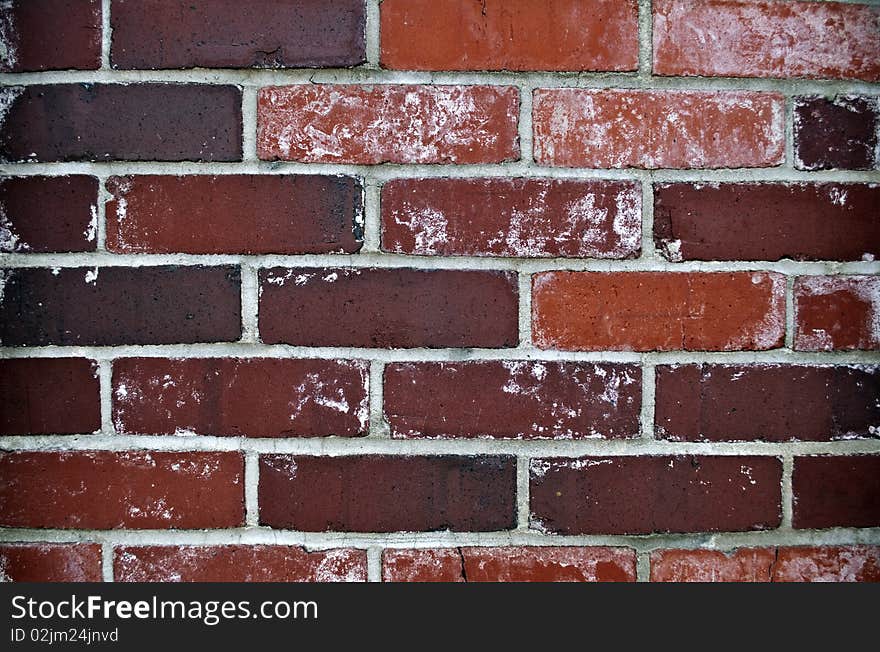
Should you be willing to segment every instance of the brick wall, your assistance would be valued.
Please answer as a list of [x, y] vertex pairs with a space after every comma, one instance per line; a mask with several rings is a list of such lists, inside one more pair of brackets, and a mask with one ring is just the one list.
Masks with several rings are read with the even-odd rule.
[[221, 0], [10, 0], [0, 5], [0, 289], [0, 571], [12, 580], [289, 580], [293, 581], [506, 580], [880, 580], [880, 151], [880, 11], [876, 4], [750, 0], [281, 0], [268, 4]]

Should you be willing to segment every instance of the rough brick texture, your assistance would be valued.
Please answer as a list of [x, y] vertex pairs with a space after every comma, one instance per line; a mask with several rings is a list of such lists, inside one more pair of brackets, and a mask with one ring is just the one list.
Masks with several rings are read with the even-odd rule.
[[656, 434], [662, 438], [675, 441], [785, 441], [804, 440], [827, 441], [880, 435], [876, 429], [880, 421], [880, 368], [876, 367], [699, 364], [657, 367], [655, 396]]
[[107, 248], [118, 253], [165, 253], [182, 252], [200, 254], [244, 253], [261, 254], [354, 253], [360, 249], [363, 229], [361, 184], [354, 178], [338, 176], [280, 176], [201, 175], [197, 176], [151, 176], [111, 177], [106, 187], [113, 197], [107, 204]]
[[549, 547], [496, 547], [436, 549], [388, 549], [383, 553], [382, 578], [386, 582], [635, 582], [635, 554], [632, 549], [591, 547]]
[[838, 276], [834, 277], [800, 277], [795, 280], [794, 288], [795, 316], [795, 350], [824, 351], [880, 348], [880, 279], [876, 276]]
[[142, 452], [79, 451], [75, 452], [0, 452], [0, 525], [8, 527], [85, 529], [189, 529], [237, 527], [244, 523], [243, 458], [239, 452]]
[[206, 161], [237, 161], [242, 157], [241, 110], [241, 90], [233, 86], [184, 84], [143, 83], [139, 84], [79, 84], [37, 85], [0, 89], [0, 105], [6, 109], [0, 124], [0, 161], [102, 161], [115, 160]]
[[405, 363], [388, 365], [385, 370], [384, 393], [385, 417], [394, 436], [405, 438], [529, 438], [567, 439], [636, 437], [639, 433], [640, 387], [641, 374], [638, 366], [624, 365], [515, 361], [488, 361], [453, 363]]
[[880, 168], [880, 154], [878, 150], [878, 132], [880, 128], [880, 101], [875, 97], [845, 95], [832, 98], [806, 96], [795, 99], [793, 113], [795, 166], [802, 170], [847, 169], [863, 170]]
[[880, 527], [880, 455], [826, 456], [795, 457], [792, 484], [794, 500], [793, 526], [797, 528]]
[[382, 247], [384, 251], [417, 255], [616, 258], [636, 257], [641, 249], [641, 189], [633, 182], [534, 179], [402, 179], [384, 184], [382, 191]]
[[597, 168], [710, 168], [767, 167], [779, 165], [784, 159], [783, 99], [780, 94], [731, 91], [714, 92], [558, 89], [537, 89], [534, 94], [534, 123], [535, 159], [542, 165]]
[[0, 544], [0, 581], [10, 582], [100, 582], [102, 578], [102, 561], [101, 546], [94, 544]]
[[260, 524], [307, 531], [379, 532], [448, 530], [459, 531], [490, 531], [512, 529], [515, 525], [515, 458], [507, 456], [444, 456], [432, 457], [386, 456], [316, 457], [281, 455], [263, 455], [260, 459]]
[[0, 270], [0, 285], [5, 286], [0, 298], [0, 343], [6, 346], [151, 344], [236, 341], [241, 333], [240, 310], [240, 270], [235, 267], [162, 266], [158, 267], [128, 267]]
[[208, 435], [262, 437], [356, 436], [366, 434], [369, 412], [367, 393], [367, 365], [362, 362], [255, 358], [249, 359], [209, 358], [174, 360], [155, 358], [118, 359], [113, 365], [113, 419], [118, 432], [140, 434], [172, 434], [189, 432]]
[[706, 185], [706, 184], [660, 184], [654, 188], [654, 243], [668, 260], [777, 260], [785, 258], [800, 260], [872, 260], [880, 257], [880, 222], [877, 218], [880, 201], [880, 186], [873, 184], [844, 184], [838, 183], [804, 184], [732, 183]]
[[111, 61], [114, 67], [124, 69], [205, 68], [294, 67], [340, 67], [356, 65], [365, 60], [364, 22], [365, 8], [362, 0], [275, 0], [271, 2], [245, 3], [235, 0], [113, 0], [111, 13], [112, 31]]
[[533, 338], [537, 346], [544, 349], [583, 350], [755, 350], [776, 348], [782, 344], [784, 332], [784, 276], [772, 273], [665, 273], [659, 272], [611, 273], [548, 272], [534, 275], [532, 307]]
[[638, 10], [636, 0], [553, 0], [537, 3], [527, 0], [448, 0], [442, 3], [431, 0], [385, 0], [381, 5], [381, 62], [383, 67], [411, 70], [554, 70], [558, 71], [635, 70], [638, 63]]
[[495, 163], [519, 158], [517, 127], [518, 92], [516, 88], [503, 86], [335, 85], [298, 85], [282, 87], [265, 87], [259, 92], [257, 145], [260, 158], [269, 160], [278, 159], [316, 163], [323, 162], [369, 164], [384, 163]]
[[530, 492], [531, 526], [540, 531], [556, 534], [645, 534], [666, 532], [740, 531], [770, 529], [779, 526], [781, 517], [780, 484], [782, 465], [780, 459], [769, 457], [739, 456], [720, 457], [704, 456], [646, 456], [642, 457], [597, 457], [532, 459], [530, 467]]
[[81, 434], [97, 431], [101, 426], [101, 415], [97, 366], [94, 361], [83, 358], [23, 359], [0, 360], [0, 433], [7, 435]]
[[114, 581], [137, 582], [361, 582], [366, 580], [366, 552], [350, 549], [339, 549], [309, 552], [302, 547], [273, 545], [225, 545], [221, 546], [123, 546], [114, 550]]
[[745, 77], [804, 77], [880, 81], [880, 11], [875, 7], [839, 3], [775, 2], [744, 0], [654, 0], [653, 5], [653, 70], [655, 74]]

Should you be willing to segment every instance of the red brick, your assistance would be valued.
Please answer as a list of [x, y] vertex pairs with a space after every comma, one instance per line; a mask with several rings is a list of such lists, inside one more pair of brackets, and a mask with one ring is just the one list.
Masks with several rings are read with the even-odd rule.
[[402, 179], [389, 182], [382, 188], [382, 247], [384, 251], [421, 255], [447, 255], [542, 257], [627, 258], [638, 256], [641, 249], [641, 188], [637, 183], [625, 181], [486, 178], [482, 179]]
[[272, 68], [301, 67], [340, 67], [357, 65], [365, 60], [364, 24], [364, 0], [275, 0], [271, 2], [244, 3], [239, 0], [113, 0], [111, 16], [112, 26], [112, 67], [124, 69], [152, 69], [204, 67], [227, 68], [267, 67]]
[[87, 176], [72, 176], [50, 177], [0, 177], [0, 253], [16, 252], [23, 253], [83, 252], [96, 250], [98, 182], [96, 178]]
[[778, 557], [774, 567], [773, 581], [778, 582], [880, 582], [880, 546], [857, 545], [853, 546], [802, 547], [778, 548]]
[[845, 95], [832, 98], [808, 96], [794, 99], [793, 124], [795, 167], [802, 170], [845, 169], [870, 170], [880, 167], [878, 156], [878, 133], [880, 129], [880, 101], [875, 97]]
[[796, 277], [794, 285], [795, 319], [795, 335], [794, 348], [800, 350], [820, 351], [861, 349], [872, 350], [880, 348], [880, 277], [870, 276], [841, 276], [827, 277]]
[[655, 0], [653, 30], [653, 74], [746, 77], [793, 77], [880, 80], [880, 12], [874, 7], [833, 2], [774, 2], [747, 0]]
[[260, 523], [272, 527], [308, 531], [386, 532], [403, 531], [496, 531], [515, 528], [516, 514], [516, 460], [509, 456], [439, 456], [433, 457], [387, 456], [315, 457], [286, 455], [261, 455], [260, 460], [259, 489]]
[[694, 364], [656, 367], [656, 436], [675, 441], [786, 441], [803, 440], [826, 441], [877, 436], [876, 427], [880, 422], [880, 367], [757, 365]]
[[4, 120], [0, 120], [0, 162], [141, 160], [154, 161], [240, 161], [242, 156], [241, 89], [235, 86], [186, 84], [138, 83], [134, 84], [79, 84], [35, 85], [0, 89], [0, 102], [6, 109]]
[[82, 358], [37, 359], [38, 358], [0, 360], [0, 434], [7, 435], [86, 434], [101, 429], [101, 415], [97, 366], [94, 361]]
[[114, 197], [107, 203], [107, 249], [121, 253], [175, 253], [211, 254], [234, 253], [261, 254], [354, 253], [360, 249], [363, 235], [362, 188], [358, 180], [341, 176], [223, 175], [217, 176], [200, 175], [196, 176], [147, 176], [111, 177], [106, 186]]
[[517, 311], [518, 297], [516, 275], [509, 272], [388, 268], [353, 269], [349, 268], [276, 268], [260, 271], [259, 329], [263, 343], [283, 343], [306, 346], [344, 346], [381, 348], [446, 347], [512, 347], [518, 343]]
[[541, 165], [596, 168], [742, 168], [776, 166], [784, 161], [783, 97], [779, 94], [738, 91], [680, 91], [539, 89], [534, 92], [533, 117], [536, 161]]
[[536, 346], [543, 349], [586, 350], [763, 350], [782, 346], [784, 333], [784, 277], [780, 274], [760, 272], [704, 273], [631, 272], [615, 273], [547, 272], [534, 275], [532, 304], [533, 338]]
[[174, 434], [182, 432], [224, 436], [268, 437], [357, 436], [366, 434], [369, 420], [367, 389], [368, 365], [362, 361], [305, 360], [258, 358], [202, 358], [178, 360], [155, 358], [116, 359], [113, 366], [113, 420], [119, 432], [137, 434]]
[[116, 548], [114, 555], [114, 581], [137, 582], [361, 582], [366, 580], [366, 555], [363, 550], [337, 549], [310, 552], [301, 547], [274, 545], [223, 545], [217, 546], [127, 546]]
[[0, 581], [12, 582], [102, 582], [102, 559], [101, 546], [96, 544], [51, 544], [28, 543], [24, 544], [0, 544]]
[[302, 85], [262, 88], [259, 93], [257, 147], [260, 158], [268, 160], [280, 159], [306, 162], [372, 164], [385, 163], [497, 163], [519, 158], [517, 127], [518, 115], [518, 90], [510, 86], [324, 85]]
[[818, 529], [836, 527], [880, 527], [880, 455], [864, 455], [836, 456], [828, 455], [795, 457], [792, 481], [792, 488], [794, 500], [793, 527], [801, 529], [807, 528]]
[[781, 521], [781, 484], [782, 464], [778, 458], [750, 456], [626, 456], [622, 457], [597, 457], [533, 459], [530, 466], [531, 527], [551, 534], [647, 534], [665, 532], [694, 532], [762, 530], [778, 527]]
[[650, 582], [698, 582], [702, 583], [715, 582], [770, 582], [776, 558], [776, 550], [772, 548], [742, 548], [727, 553], [715, 550], [685, 550], [671, 549], [652, 552], [650, 556]]
[[873, 184], [821, 183], [817, 184], [726, 183], [721, 184], [678, 183], [654, 186], [654, 242], [668, 260], [777, 260], [785, 258], [800, 260], [859, 260], [880, 257], [880, 221], [876, 220], [877, 207], [880, 203], [880, 186]]
[[101, 0], [6, 0], [0, 12], [0, 72], [17, 72], [72, 69], [95, 70], [101, 66], [102, 15]]
[[244, 524], [243, 458], [239, 452], [141, 452], [79, 451], [75, 452], [0, 452], [0, 525], [7, 527], [94, 529], [194, 529], [236, 527]]
[[158, 266], [153, 267], [64, 268], [60, 269], [25, 268], [0, 271], [0, 283], [6, 290], [0, 294], [0, 343], [6, 346], [153, 344], [236, 341], [241, 333], [240, 302], [240, 270], [236, 267]]
[[630, 438], [639, 436], [639, 415], [641, 404], [641, 369], [634, 365], [517, 361], [476, 361], [472, 362], [410, 363], [391, 364], [385, 367], [384, 398], [385, 418], [391, 428], [392, 436], [404, 438], [490, 438], [544, 439]]
[[590, 547], [475, 547], [436, 549], [386, 549], [383, 554], [383, 581], [388, 582], [634, 582], [636, 578], [636, 560], [634, 550], [625, 548]]
[[635, 70], [638, 65], [638, 10], [636, 0], [555, 0], [539, 3], [528, 0], [458, 0], [439, 2], [432, 0], [385, 0], [381, 5], [381, 62], [383, 67], [412, 70], [493, 70], [622, 71]]

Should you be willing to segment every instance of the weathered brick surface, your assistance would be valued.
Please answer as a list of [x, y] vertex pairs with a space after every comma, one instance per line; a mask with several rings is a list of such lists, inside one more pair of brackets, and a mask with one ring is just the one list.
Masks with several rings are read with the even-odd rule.
[[639, 414], [641, 403], [640, 369], [633, 365], [514, 361], [487, 361], [452, 363], [403, 363], [388, 365], [385, 370], [384, 391], [385, 417], [394, 436], [405, 438], [536, 438], [565, 439], [638, 437], [639, 431]]
[[792, 483], [794, 502], [793, 527], [798, 528], [863, 527], [880, 527], [880, 455], [795, 456]]
[[385, 0], [381, 5], [381, 62], [383, 67], [413, 70], [606, 70], [613, 71], [636, 70], [638, 62], [638, 10], [636, 0], [553, 0], [537, 3], [526, 0], [448, 0], [444, 2], [429, 0]]
[[271, 2], [243, 3], [238, 0], [215, 0], [196, 2], [189, 0], [113, 0], [111, 13], [112, 31], [111, 61], [114, 67], [123, 69], [206, 68], [291, 67], [341, 67], [357, 65], [365, 60], [364, 20], [365, 6], [363, 0], [275, 0]]
[[283, 455], [261, 455], [260, 460], [260, 523], [274, 527], [310, 531], [382, 532], [451, 530], [456, 531], [490, 531], [512, 529], [515, 525], [515, 493], [516, 479], [515, 458], [508, 456], [439, 456], [435, 457], [383, 456], [319, 457]]
[[816, 351], [847, 350], [859, 349], [872, 350], [880, 347], [880, 278], [873, 276], [839, 276], [831, 277], [814, 276], [796, 278], [794, 284], [795, 332], [794, 348], [799, 350]]
[[133, 358], [114, 361], [113, 368], [113, 419], [118, 432], [138, 434], [172, 434], [183, 432], [210, 435], [260, 437], [356, 436], [366, 434], [369, 415], [367, 391], [367, 365], [363, 362], [316, 360], [208, 358], [173, 360], [158, 358]]
[[857, 545], [849, 546], [799, 547], [779, 548], [777, 559], [774, 569], [773, 581], [780, 582], [880, 582], [880, 546]]
[[794, 99], [793, 122], [795, 166], [802, 170], [847, 169], [866, 170], [880, 167], [877, 144], [880, 125], [880, 104], [876, 97], [845, 95], [831, 98], [807, 96]]
[[385, 184], [382, 190], [382, 247], [384, 251], [416, 255], [619, 258], [636, 257], [641, 249], [641, 188], [633, 182], [503, 178], [499, 179], [398, 179]]
[[0, 581], [10, 582], [102, 582], [102, 561], [101, 546], [96, 544], [47, 544], [0, 544]]

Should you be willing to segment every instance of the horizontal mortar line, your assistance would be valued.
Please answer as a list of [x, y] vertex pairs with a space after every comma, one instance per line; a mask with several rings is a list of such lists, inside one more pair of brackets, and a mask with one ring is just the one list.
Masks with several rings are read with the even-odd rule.
[[699, 272], [776, 272], [791, 275], [861, 274], [865, 275], [880, 274], [880, 261], [799, 261], [787, 259], [776, 261], [693, 261], [672, 262], [659, 258], [615, 259], [583, 258], [530, 258], [475, 256], [423, 256], [376, 252], [366, 252], [354, 254], [304, 254], [296, 255], [274, 254], [125, 254], [96, 251], [95, 252], [42, 254], [26, 253], [0, 254], [0, 266], [14, 268], [145, 267], [167, 265], [209, 266], [214, 265], [242, 265], [259, 268], [313, 268], [317, 270], [328, 268], [407, 268], [439, 270], [510, 271], [533, 273], [559, 271], [631, 272], [644, 271], [678, 273]]
[[339, 547], [367, 548], [372, 546], [398, 548], [409, 547], [416, 548], [478, 546], [599, 546], [632, 547], [642, 552], [663, 548], [687, 548], [726, 549], [750, 546], [800, 546], [880, 544], [880, 528], [838, 528], [823, 530], [773, 530], [744, 532], [655, 534], [647, 535], [557, 535], [521, 530], [484, 533], [428, 532], [416, 533], [402, 532], [390, 533], [302, 532], [256, 527], [222, 530], [110, 530], [0, 529], [0, 542], [110, 543], [116, 546], [133, 545], [212, 545], [233, 544], [292, 545], [317, 550]]
[[234, 357], [311, 359], [359, 359], [386, 362], [456, 362], [490, 360], [523, 360], [568, 362], [650, 364], [654, 365], [714, 363], [721, 364], [770, 364], [859, 365], [880, 363], [880, 351], [846, 351], [816, 352], [775, 349], [763, 351], [655, 351], [651, 352], [613, 351], [580, 352], [576, 351], [546, 350], [529, 347], [502, 349], [459, 348], [425, 349], [389, 349], [346, 347], [308, 347], [237, 342], [238, 343], [93, 346], [0, 347], [0, 358], [31, 358], [86, 357], [98, 360], [110, 360], [129, 357], [158, 357], [181, 358]]
[[618, 180], [651, 181], [655, 183], [776, 182], [880, 183], [880, 170], [798, 170], [786, 167], [725, 168], [649, 169], [635, 167], [611, 168], [555, 167], [520, 160], [500, 163], [458, 164], [428, 164], [386, 163], [375, 165], [345, 163], [247, 160], [230, 162], [168, 161], [101, 161], [0, 163], [0, 175], [17, 176], [46, 175], [55, 176], [82, 174], [103, 177], [137, 175], [236, 175], [249, 174], [286, 175], [293, 174], [362, 176], [379, 183], [395, 179], [444, 178], [499, 178], [516, 177], [591, 180]]
[[127, 451], [131, 450], [181, 452], [251, 452], [265, 454], [290, 454], [334, 457], [371, 454], [384, 455], [502, 455], [535, 457], [622, 456], [660, 455], [734, 456], [764, 456], [841, 454], [880, 454], [880, 439], [850, 439], [825, 442], [678, 442], [643, 439], [548, 439], [540, 440], [475, 438], [441, 439], [343, 438], [339, 437], [271, 439], [267, 438], [221, 437], [205, 435], [86, 435], [37, 435], [0, 437], [0, 449], [11, 451], [43, 451], [60, 452], [83, 451]]
[[198, 68], [179, 70], [106, 70], [86, 71], [74, 70], [0, 74], [0, 86], [77, 83], [112, 83], [125, 84], [150, 82], [165, 83], [225, 84], [248, 86], [292, 85], [303, 84], [381, 84], [530, 86], [538, 88], [627, 89], [714, 91], [723, 90], [775, 92], [794, 94], [836, 94], [847, 93], [880, 94], [880, 84], [859, 80], [788, 78], [712, 77], [692, 76], [640, 76], [638, 72], [512, 71], [412, 71], [373, 68], [366, 66], [351, 68], [236, 69]]

